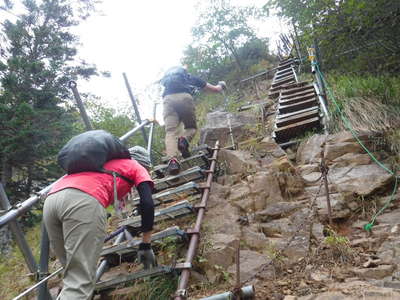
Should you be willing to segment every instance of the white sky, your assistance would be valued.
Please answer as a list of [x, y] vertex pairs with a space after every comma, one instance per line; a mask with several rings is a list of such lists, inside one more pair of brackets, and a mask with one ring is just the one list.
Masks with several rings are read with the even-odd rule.
[[[89, 82], [83, 81], [78, 82], [78, 89], [81, 93], [88, 92], [101, 97], [103, 101], [115, 107], [119, 107], [131, 104], [121, 73], [126, 73], [134, 93], [139, 101], [139, 108], [143, 118], [151, 117], [153, 104], [154, 93], [150, 96], [149, 90], [154, 82], [160, 78], [163, 72], [170, 67], [179, 64], [185, 48], [191, 41], [191, 29], [197, 19], [196, 0], [104, 0], [98, 9], [102, 14], [93, 15], [79, 25], [74, 31], [80, 36], [81, 45], [78, 55], [89, 63], [95, 64], [100, 71], [111, 71], [111, 78], [92, 78]], [[285, 25], [276, 18], [271, 18], [259, 26], [258, 32], [260, 37], [269, 37], [274, 40], [281, 32], [285, 31]], [[265, 4], [267, 0], [232, 0], [235, 2], [260, 6]], [[159, 105], [157, 119], [161, 122], [161, 105]], [[5, 15], [0, 12], [0, 19]], [[274, 46], [275, 42], [271, 41], [270, 45]]]

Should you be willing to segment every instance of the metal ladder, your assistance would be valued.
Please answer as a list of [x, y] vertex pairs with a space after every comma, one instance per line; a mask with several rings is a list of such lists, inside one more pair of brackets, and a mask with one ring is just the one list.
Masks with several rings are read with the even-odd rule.
[[[186, 289], [195, 253], [199, 240], [200, 227], [204, 214], [213, 178], [215, 174], [218, 151], [218, 142], [214, 148], [200, 151], [191, 157], [181, 161], [181, 172], [175, 176], [167, 176], [166, 171], [166, 165], [155, 166], [153, 174], [156, 177], [163, 177], [155, 180], [155, 193], [153, 199], [156, 207], [155, 216], [155, 225], [171, 220], [175, 220], [188, 215], [196, 215], [196, 224], [194, 228], [181, 229], [177, 226], [168, 227], [152, 235], [153, 250], [157, 253], [157, 243], [167, 238], [173, 239], [175, 243], [181, 243], [188, 244], [188, 251], [184, 262], [160, 266], [146, 270], [142, 270], [123, 275], [119, 275], [107, 280], [101, 280], [101, 276], [112, 266], [116, 266], [125, 261], [131, 261], [136, 258], [140, 239], [132, 237], [128, 230], [122, 230], [113, 245], [104, 247], [101, 254], [102, 258], [98, 268], [98, 280], [96, 284], [96, 293], [118, 288], [139, 279], [165, 275], [173, 273], [180, 276], [177, 290], [174, 299], [186, 299], [187, 295]], [[141, 216], [134, 210], [133, 214], [119, 223], [120, 227], [126, 226], [134, 230], [141, 228]], [[130, 199], [134, 205], [139, 206], [139, 197], [133, 192]], [[123, 237], [125, 233], [125, 242]]]

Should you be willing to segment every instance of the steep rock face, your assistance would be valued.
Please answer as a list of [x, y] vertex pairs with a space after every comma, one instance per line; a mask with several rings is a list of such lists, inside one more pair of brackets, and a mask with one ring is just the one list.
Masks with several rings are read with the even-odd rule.
[[[329, 169], [328, 173], [329, 191], [332, 204], [333, 213], [335, 218], [341, 218], [349, 216], [352, 210], [357, 209], [358, 204], [354, 202], [357, 197], [365, 197], [386, 189], [393, 181], [393, 176], [375, 163], [349, 132], [342, 132], [334, 135], [315, 135], [301, 143], [297, 152], [296, 159], [298, 166], [298, 170], [302, 177], [308, 182], [317, 180], [320, 176], [319, 164], [321, 159], [321, 151], [323, 151], [325, 160]], [[325, 191], [320, 191], [317, 202], [321, 215], [326, 209], [326, 200]], [[359, 139], [367, 146], [372, 147], [370, 139], [377, 135], [367, 132], [360, 133]], [[314, 192], [318, 190], [317, 184], [308, 184], [306, 190]]]

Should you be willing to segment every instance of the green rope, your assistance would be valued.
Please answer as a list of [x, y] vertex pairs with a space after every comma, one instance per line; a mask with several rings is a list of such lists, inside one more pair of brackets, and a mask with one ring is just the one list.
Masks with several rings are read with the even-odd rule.
[[393, 200], [397, 189], [398, 182], [398, 178], [395, 174], [395, 172], [389, 169], [375, 157], [358, 137], [357, 134], [352, 127], [351, 124], [341, 110], [335, 98], [334, 94], [328, 84], [324, 76], [319, 67], [318, 63], [312, 62], [321, 78], [328, 92], [330, 98], [333, 102], [336, 108], [340, 115], [340, 117], [344, 123], [346, 128], [351, 132], [353, 136], [360, 145], [366, 152], [376, 164], [393, 176], [395, 176], [395, 184], [391, 196], [385, 203], [383, 207], [372, 217], [371, 222], [365, 225], [364, 228], [366, 231], [370, 231], [374, 225], [376, 219], [390, 204]]

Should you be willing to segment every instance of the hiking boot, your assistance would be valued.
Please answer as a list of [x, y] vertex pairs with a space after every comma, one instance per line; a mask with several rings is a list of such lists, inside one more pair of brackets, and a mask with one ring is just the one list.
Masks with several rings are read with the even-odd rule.
[[180, 137], [178, 140], [178, 149], [181, 153], [183, 158], [187, 158], [191, 156], [190, 152], [189, 151], [189, 143], [185, 137]]
[[177, 175], [180, 171], [180, 165], [176, 158], [171, 158], [169, 161], [167, 169], [168, 174], [171, 175]]

